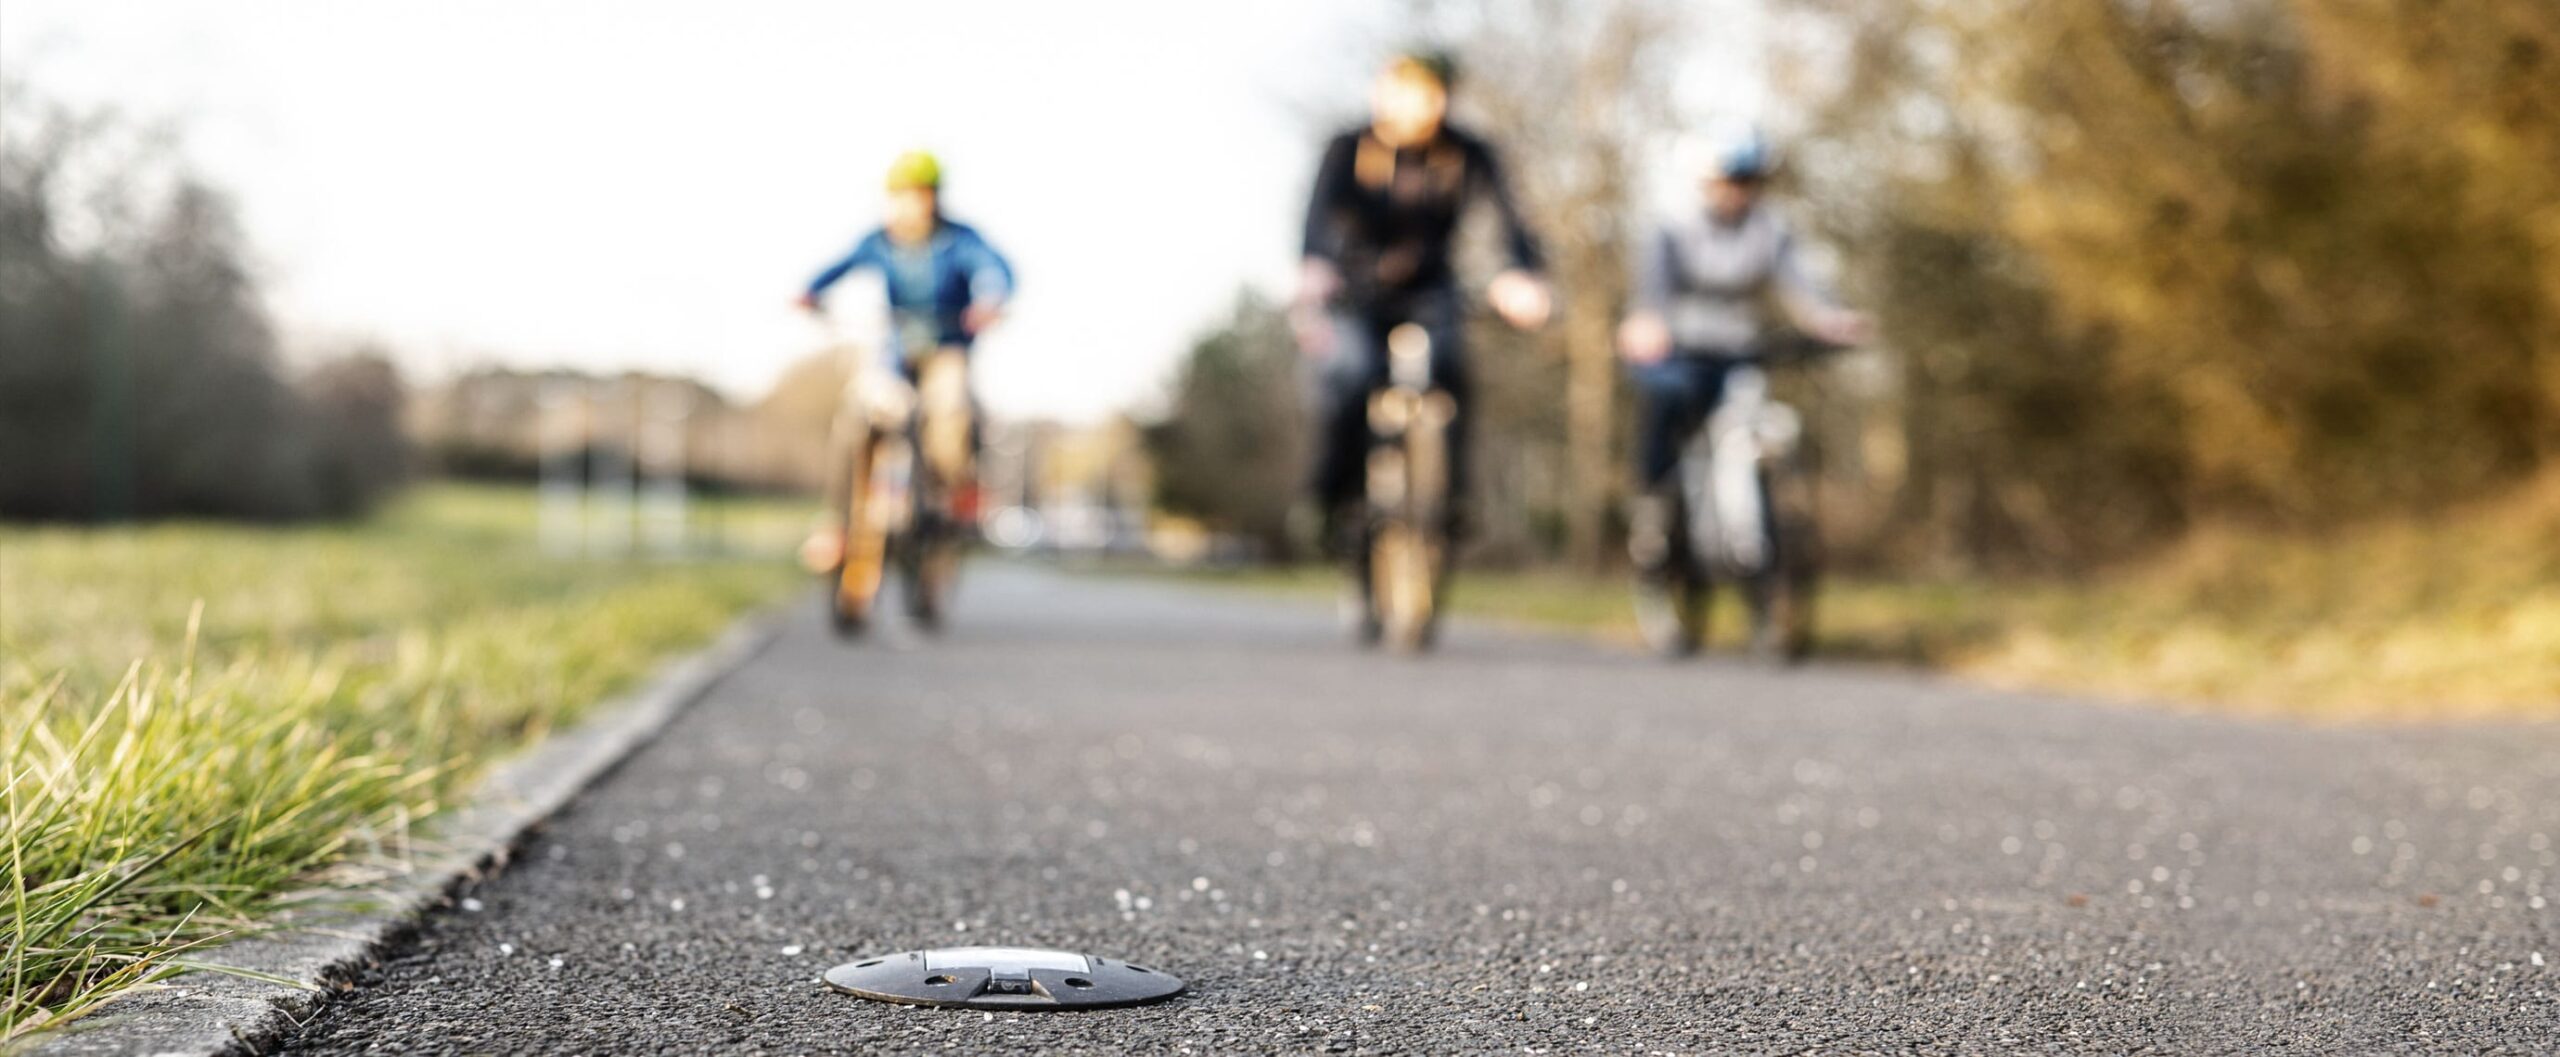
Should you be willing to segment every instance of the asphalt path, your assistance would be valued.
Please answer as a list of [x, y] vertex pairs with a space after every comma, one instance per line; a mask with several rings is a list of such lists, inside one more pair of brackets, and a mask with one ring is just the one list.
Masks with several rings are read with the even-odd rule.
[[[1325, 607], [1189, 587], [983, 566], [971, 570], [952, 631], [931, 639], [897, 628], [858, 645], [835, 642], [808, 604], [779, 641], [529, 840], [514, 867], [475, 888], [289, 1045], [296, 1053], [1251, 1053], [2209, 1053], [2560, 1053], [2560, 726], [2321, 727], [2007, 693], [1895, 670], [1659, 661], [1582, 641], [1462, 625], [1421, 661], [1351, 649]], [[819, 974], [863, 955], [967, 943], [1067, 947], [1156, 966], [1187, 978], [1191, 990], [1165, 1004], [1111, 1011], [1001, 1014], [888, 1006], [829, 991]]]

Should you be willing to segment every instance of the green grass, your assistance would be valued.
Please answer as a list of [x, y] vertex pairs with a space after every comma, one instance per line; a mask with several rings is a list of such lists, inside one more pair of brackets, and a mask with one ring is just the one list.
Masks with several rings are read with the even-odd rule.
[[[1819, 650], [1827, 656], [1918, 664], [2004, 685], [2171, 703], [2179, 707], [2355, 720], [2560, 717], [2560, 476], [2551, 476], [2500, 499], [2423, 519], [2348, 526], [2322, 538], [2234, 529], [2204, 530], [2163, 554], [2081, 580], [1900, 580], [1836, 577], [1824, 584], [1818, 608]], [[1454, 585], [1453, 610], [1464, 615], [1586, 631], [1633, 644], [1636, 638], [1627, 585], [1618, 577], [1466, 570]], [[1335, 573], [1297, 568], [1191, 575], [1252, 588], [1317, 596], [1336, 590]], [[1726, 644], [1736, 639], [1742, 616], [1729, 592], [1712, 619]]]
[[0, 1040], [39, 1030], [182, 966], [205, 945], [242, 932], [294, 891], [359, 881], [399, 865], [415, 824], [441, 807], [487, 763], [633, 683], [669, 653], [704, 643], [739, 614], [794, 582], [784, 554], [808, 510], [789, 503], [722, 503], [702, 510], [732, 542], [721, 556], [679, 562], [550, 560], [534, 545], [535, 505], [529, 492], [444, 486], [422, 489], [377, 517], [351, 525], [282, 529], [190, 523], [107, 529], [0, 527], [0, 747], [6, 747], [5, 830], [0, 839]]

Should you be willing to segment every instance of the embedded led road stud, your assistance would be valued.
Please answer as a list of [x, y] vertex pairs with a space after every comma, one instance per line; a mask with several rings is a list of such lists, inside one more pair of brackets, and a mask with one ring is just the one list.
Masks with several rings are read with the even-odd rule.
[[854, 961], [828, 970], [823, 978], [830, 987], [864, 998], [905, 1005], [1024, 1011], [1103, 1008], [1141, 1004], [1166, 999], [1185, 987], [1177, 977], [1140, 965], [1059, 950], [977, 946], [912, 951]]

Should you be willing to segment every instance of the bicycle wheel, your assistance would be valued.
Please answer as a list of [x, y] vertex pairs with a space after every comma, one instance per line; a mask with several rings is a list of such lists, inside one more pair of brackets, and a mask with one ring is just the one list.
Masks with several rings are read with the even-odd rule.
[[956, 580], [961, 543], [945, 506], [950, 496], [922, 445], [909, 445], [913, 486], [910, 495], [912, 507], [905, 532], [898, 541], [898, 561], [905, 612], [914, 625], [928, 631], [940, 630], [947, 614], [950, 593]]
[[907, 542], [902, 566], [907, 614], [916, 625], [928, 631], [940, 631], [947, 616], [950, 599], [956, 587], [962, 545], [944, 525], [921, 527]]
[[842, 553], [832, 576], [826, 602], [832, 628], [841, 636], [851, 637], [861, 634], [868, 626], [884, 578], [887, 553], [887, 526], [877, 507], [884, 499], [876, 457], [879, 445], [868, 440], [858, 444], [847, 465], [843, 507], [838, 513], [843, 542]]
[[1385, 639], [1391, 614], [1407, 604], [1399, 579], [1407, 543], [1407, 517], [1409, 513], [1410, 455], [1401, 437], [1410, 420], [1410, 396], [1393, 389], [1372, 393], [1367, 413], [1373, 442], [1368, 450], [1357, 525], [1345, 563], [1351, 579], [1345, 609], [1359, 646], [1375, 646]]
[[1370, 592], [1377, 608], [1380, 636], [1392, 648], [1405, 653], [1419, 653], [1430, 648], [1435, 634], [1437, 581], [1435, 570], [1437, 545], [1426, 532], [1399, 519], [1381, 526], [1372, 546]]
[[1344, 562], [1348, 575], [1339, 608], [1344, 627], [1351, 632], [1356, 643], [1364, 648], [1378, 645], [1384, 635], [1375, 570], [1376, 534], [1373, 526], [1363, 528]]
[[1756, 576], [1752, 588], [1754, 630], [1752, 646], [1755, 656], [1774, 663], [1793, 664], [1808, 658], [1814, 646], [1814, 601], [1819, 568], [1818, 539], [1807, 496], [1799, 494], [1805, 483], [1788, 475], [1763, 473], [1764, 487], [1768, 489], [1769, 531], [1773, 549], [1769, 565]]
[[1411, 405], [1414, 409], [1396, 446], [1401, 455], [1404, 483], [1394, 514], [1382, 524], [1371, 561], [1383, 637], [1399, 652], [1418, 653], [1428, 650], [1435, 642], [1448, 565], [1447, 518], [1449, 501], [1447, 429], [1454, 416], [1454, 405], [1447, 394], [1433, 391]]

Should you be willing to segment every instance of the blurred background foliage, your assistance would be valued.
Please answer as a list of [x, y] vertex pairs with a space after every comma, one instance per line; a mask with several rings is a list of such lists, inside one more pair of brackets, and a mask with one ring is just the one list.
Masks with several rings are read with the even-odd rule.
[[1169, 514], [1206, 519], [1250, 541], [1263, 554], [1282, 560], [1296, 555], [1288, 511], [1303, 482], [1304, 417], [1287, 395], [1302, 387], [1299, 352], [1281, 306], [1250, 292], [1240, 295], [1229, 318], [1204, 332], [1184, 359], [1170, 387], [1170, 412], [1141, 433], [1146, 453], [1156, 467], [1154, 504]]
[[410, 446], [400, 431], [403, 382], [386, 354], [363, 346], [324, 350], [290, 363], [267, 316], [251, 255], [228, 200], [187, 171], [165, 135], [100, 112], [79, 112], [51, 103], [12, 81], [0, 90], [0, 345], [0, 517], [77, 520], [203, 515], [266, 519], [348, 515], [368, 509], [408, 478]]
[[[1836, 251], [1847, 299], [1879, 316], [1880, 353], [1785, 382], [1816, 419], [1833, 551], [1861, 566], [1910, 572], [2076, 571], [2151, 554], [2207, 528], [2310, 533], [2351, 521], [2423, 515], [2521, 487], [2560, 452], [2560, 4], [2441, 4], [2428, 0], [1776, 0], [1770, 31], [1778, 133], [1789, 157], [1780, 205]], [[1441, 0], [1411, 4], [1418, 32], [1457, 43], [1467, 60], [1457, 114], [1503, 144], [1529, 209], [1554, 246], [1561, 319], [1535, 339], [1476, 328], [1483, 389], [1483, 559], [1607, 564], [1615, 548], [1610, 513], [1622, 492], [1625, 406], [1606, 332], [1625, 300], [1625, 236], [1652, 221], [1630, 177], [1690, 121], [1671, 104], [1681, 32], [1715, 32], [1682, 4], [1655, 1]], [[1169, 413], [1176, 423], [1251, 415], [1252, 395], [1178, 386]], [[1239, 321], [1202, 339], [1194, 359], [1227, 357], [1258, 323]], [[1239, 525], [1264, 513], [1196, 509], [1212, 521]]]
[[1909, 464], [1887, 524], [1897, 550], [1985, 565], [2079, 563], [2153, 546], [2209, 521], [2311, 529], [2346, 519], [2425, 511], [2513, 486], [2560, 454], [2560, 28], [2560, 6], [2383, 0], [2169, 0], [2058, 4], [1989, 0], [1787, 0], [1799, 18], [1784, 79], [1811, 114], [1795, 167], [1813, 224], [1844, 250], [1850, 288], [1877, 313], [1906, 373], [1899, 413]]
[[[2092, 595], [2182, 569], [2145, 609], [2206, 619], [2219, 583], [2288, 545], [2333, 564], [2263, 588], [2276, 599], [2332, 598], [2325, 580], [2398, 577], [2347, 609], [2419, 613], [2449, 597], [2475, 600], [2462, 619], [2545, 643], [2559, 557], [2560, 393], [2560, 5], [2371, 0], [1767, 0], [1759, 28], [1711, 22], [1732, 9], [1666, 0], [1408, 0], [1391, 40], [1442, 40], [1463, 57], [1457, 119], [1493, 138], [1554, 259], [1560, 317], [1534, 336], [1472, 319], [1478, 378], [1476, 565], [1608, 571], [1618, 560], [1629, 405], [1608, 331], [1624, 309], [1628, 241], [1658, 219], [1647, 183], [1673, 140], [1707, 123], [1681, 89], [1696, 40], [1765, 30], [1772, 128], [1786, 158], [1777, 203], [1829, 253], [1847, 300], [1879, 317], [1877, 349], [1778, 380], [1811, 421], [1830, 555], [1860, 577], [1991, 590], [2060, 585]], [[110, 115], [69, 111], [9, 83], [0, 157], [0, 516], [90, 520], [182, 514], [272, 518], [351, 514], [423, 470], [520, 481], [536, 476], [549, 405], [581, 460], [631, 462], [617, 431], [657, 404], [687, 408], [684, 473], [697, 488], [787, 491], [819, 482], [847, 350], [810, 356], [756, 400], [734, 401], [690, 378], [485, 367], [409, 392], [387, 358], [360, 345], [286, 349], [260, 306], [257, 268], [223, 196], [190, 176], [169, 135]], [[1268, 296], [1247, 294], [1202, 330], [1140, 426], [1014, 423], [1006, 502], [1090, 507], [1142, 524], [1142, 506], [1238, 544], [1218, 554], [1305, 557], [1289, 511], [1303, 483], [1305, 371]], [[2310, 609], [2237, 609], [2283, 643], [2318, 622]], [[2455, 553], [2494, 539], [2508, 576]], [[2129, 671], [2155, 665], [2153, 636], [2119, 650]]]
[[[1781, 204], [1836, 251], [1845, 294], [1880, 317], [1879, 353], [1785, 382], [1814, 417], [1834, 552], [1871, 569], [2057, 571], [2140, 557], [2213, 525], [2298, 532], [2495, 497], [2550, 469], [2560, 438], [2560, 8], [2549, 4], [2448, 5], [2418, 0], [1911, 0], [1771, 0], [1773, 123], [1790, 157]], [[0, 514], [85, 520], [174, 513], [288, 518], [360, 511], [404, 479], [414, 462], [402, 422], [457, 468], [521, 454], [541, 375], [483, 372], [411, 401], [389, 358], [362, 346], [286, 350], [259, 304], [257, 270], [223, 196], [190, 176], [165, 135], [104, 114], [68, 111], [10, 84], [0, 148], [0, 439]], [[1553, 251], [1562, 314], [1541, 336], [1475, 326], [1482, 394], [1480, 560], [1604, 567], [1614, 560], [1628, 406], [1607, 333], [1625, 303], [1627, 239], [1652, 221], [1638, 174], [1699, 117], [1676, 106], [1682, 42], [1719, 29], [1673, 0], [1417, 0], [1405, 6], [1410, 34], [1451, 42], [1466, 60], [1458, 117], [1494, 136]], [[1286, 500], [1300, 473], [1299, 375], [1266, 304], [1248, 298], [1201, 335], [1146, 435], [1164, 509], [1288, 554]], [[728, 409], [706, 390], [689, 399], [746, 425], [705, 424], [692, 446], [721, 477], [770, 487], [805, 478], [836, 375], [813, 360], [756, 405]], [[506, 423], [462, 429], [507, 407]]]

